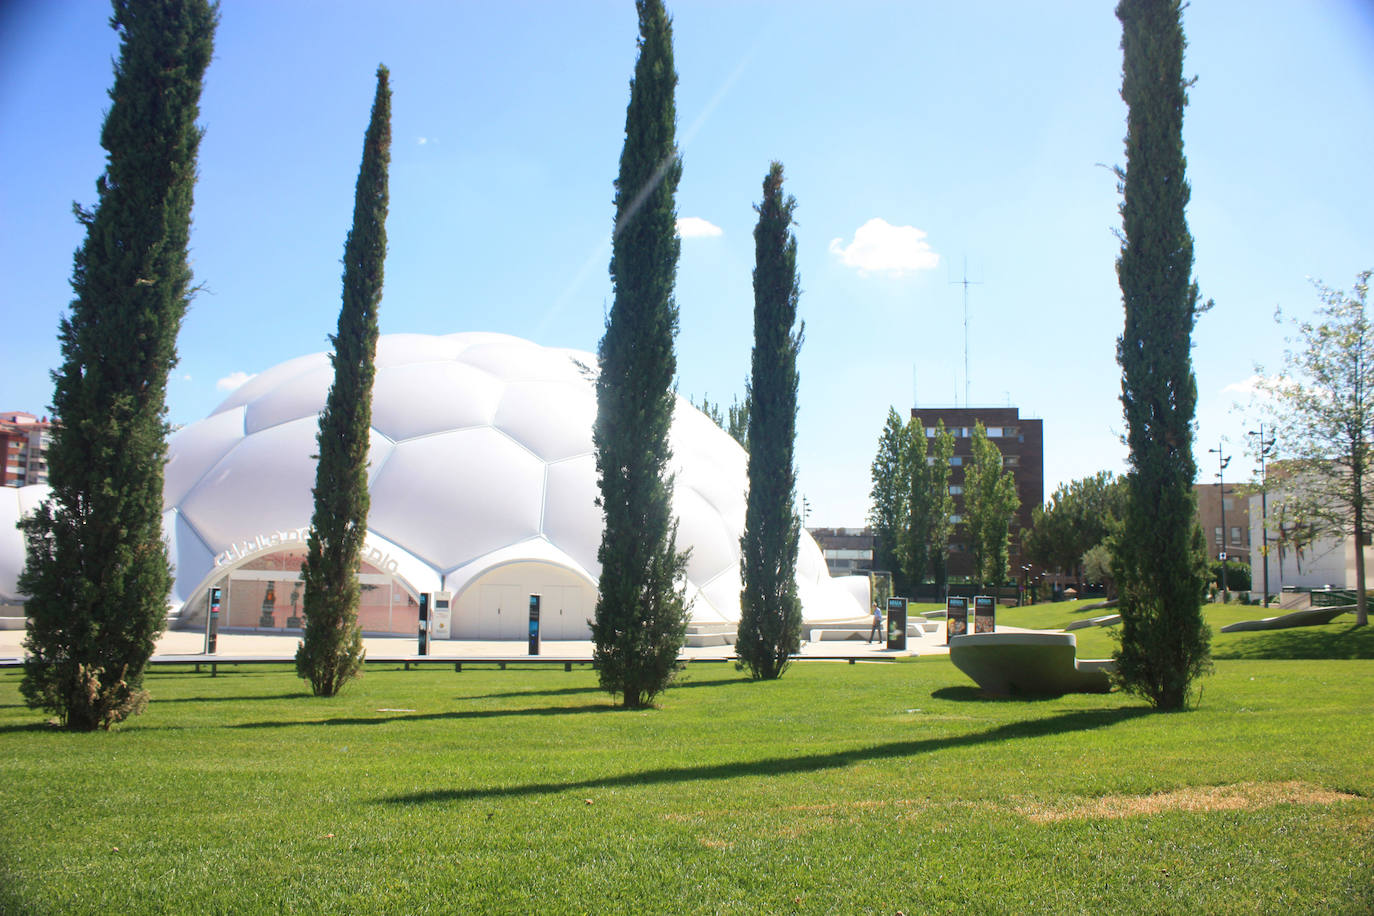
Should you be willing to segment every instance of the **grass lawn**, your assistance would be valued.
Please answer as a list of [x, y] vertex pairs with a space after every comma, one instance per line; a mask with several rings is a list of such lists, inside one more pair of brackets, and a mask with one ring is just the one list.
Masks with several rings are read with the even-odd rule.
[[1029, 702], [984, 700], [944, 657], [873, 664], [798, 663], [777, 683], [751, 683], [725, 664], [695, 664], [655, 711], [612, 710], [590, 672], [551, 669], [372, 670], [337, 699], [310, 699], [287, 665], [209, 675], [159, 670], [147, 678], [155, 699], [146, 713], [112, 733], [77, 735], [51, 731], [20, 703], [17, 672], [0, 675], [0, 913], [347, 912], [586, 912], [1367, 913], [1374, 909], [1374, 778], [1370, 766], [1374, 666], [1360, 659], [1221, 658], [1194, 712], [1158, 715], [1120, 693]]
[[[1374, 659], [1374, 627], [1355, 627], [1353, 614], [1343, 615], [1328, 625], [1273, 631], [1256, 631], [1228, 634], [1220, 632], [1221, 627], [1237, 622], [1280, 615], [1286, 612], [1276, 607], [1214, 603], [1203, 606], [1204, 617], [1213, 630], [1212, 653], [1216, 659]], [[997, 621], [999, 625], [1044, 629], [1062, 629], [1075, 621], [1115, 613], [1115, 609], [1089, 609], [1097, 600], [1083, 600], [998, 608]], [[1112, 627], [1089, 627], [1073, 631], [1077, 641], [1079, 658], [1109, 658], [1117, 646]]]

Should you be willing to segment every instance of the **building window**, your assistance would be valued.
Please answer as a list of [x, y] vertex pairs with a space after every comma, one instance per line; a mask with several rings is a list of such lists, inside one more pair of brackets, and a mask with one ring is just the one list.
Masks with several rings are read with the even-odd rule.
[[949, 518], [950, 522], [955, 524], [962, 523], [963, 520], [960, 514], [955, 513], [950, 515]]
[[1224, 544], [1223, 529], [1219, 526], [1214, 527], [1214, 535], [1215, 543], [1219, 545]]
[[962, 456], [955, 455], [950, 458], [949, 462], [951, 466], [962, 466], [963, 463]]
[[1233, 499], [1229, 497], [1225, 497], [1222, 501], [1223, 507], [1226, 510], [1233, 510]]
[[1013, 467], [1019, 467], [1019, 456], [1010, 455], [1003, 458], [1003, 466], [1008, 468]]
[[1241, 530], [1239, 526], [1230, 526], [1230, 539], [1232, 545], [1241, 545]]
[[960, 495], [963, 493], [963, 489], [962, 485], [950, 485], [948, 490], [951, 495]]

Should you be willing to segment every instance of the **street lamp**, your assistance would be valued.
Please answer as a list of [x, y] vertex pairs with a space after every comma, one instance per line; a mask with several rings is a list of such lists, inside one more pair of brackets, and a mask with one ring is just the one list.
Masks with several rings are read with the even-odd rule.
[[1272, 435], [1266, 440], [1263, 423], [1261, 422], [1259, 431], [1248, 431], [1246, 436], [1255, 437], [1260, 461], [1261, 492], [1262, 502], [1262, 543], [1261, 550], [1263, 570], [1264, 607], [1269, 607], [1269, 549], [1267, 531], [1267, 482], [1265, 474], [1265, 459], [1276, 442]]
[[1226, 541], [1228, 533], [1226, 523], [1225, 506], [1224, 471], [1229, 464], [1232, 456], [1224, 456], [1220, 441], [1217, 449], [1209, 449], [1209, 453], [1216, 453], [1219, 457], [1219, 470], [1217, 477], [1220, 483], [1219, 488], [1221, 511], [1222, 544], [1219, 553], [1219, 559], [1221, 563], [1221, 586], [1224, 604], [1229, 598], [1229, 593], [1227, 583], [1227, 562]]

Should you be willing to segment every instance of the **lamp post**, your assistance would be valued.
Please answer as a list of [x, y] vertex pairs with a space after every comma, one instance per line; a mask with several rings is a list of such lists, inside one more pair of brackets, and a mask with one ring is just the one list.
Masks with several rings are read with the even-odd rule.
[[1272, 435], [1266, 440], [1263, 423], [1261, 422], [1259, 431], [1247, 431], [1247, 436], [1256, 437], [1260, 466], [1262, 510], [1262, 543], [1261, 547], [1264, 597], [1263, 602], [1265, 607], [1269, 607], [1269, 566], [1267, 526], [1267, 482], [1265, 474], [1265, 460], [1270, 448], [1274, 447], [1275, 441]]
[[1227, 558], [1226, 545], [1227, 531], [1225, 511], [1224, 471], [1232, 458], [1223, 454], [1220, 441], [1217, 449], [1209, 449], [1209, 453], [1216, 453], [1219, 457], [1219, 471], [1217, 475], [1219, 482], [1219, 493], [1221, 512], [1222, 543], [1218, 558], [1221, 562], [1221, 587], [1224, 604], [1229, 598], [1229, 592], [1227, 584]]

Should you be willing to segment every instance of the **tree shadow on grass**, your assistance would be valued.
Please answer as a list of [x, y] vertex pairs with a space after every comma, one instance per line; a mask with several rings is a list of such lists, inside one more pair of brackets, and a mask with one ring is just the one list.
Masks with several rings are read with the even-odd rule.
[[732, 763], [660, 768], [592, 779], [482, 788], [433, 790], [392, 796], [381, 800], [394, 805], [415, 805], [469, 800], [554, 794], [566, 791], [733, 779], [754, 776], [785, 776], [842, 768], [856, 763], [917, 756], [947, 749], [1108, 727], [1149, 713], [1140, 706], [1105, 710], [1075, 711], [1030, 721], [1011, 723], [968, 735], [891, 742], [822, 754], [770, 758]]
[[[52, 733], [63, 732], [66, 731], [44, 720], [45, 721], [0, 725], [0, 734], [8, 734], [28, 732], [37, 732]], [[6, 912], [0, 908], [0, 913]]]
[[272, 701], [310, 698], [310, 693], [303, 691], [250, 696], [236, 695], [221, 695], [165, 698], [153, 695], [150, 700], [150, 704], [195, 703]]
[[[510, 691], [465, 695], [459, 698], [463, 700], [507, 699], [538, 697], [608, 694], [602, 687], [595, 685], [584, 686]], [[667, 692], [669, 696], [674, 691], [686, 688], [721, 686], [751, 683], [750, 678], [743, 676], [721, 677], [706, 679], [687, 679], [674, 683]]]
[[541, 717], [574, 714], [617, 712], [617, 708], [609, 704], [587, 704], [580, 706], [557, 706], [503, 709], [471, 710], [393, 715], [337, 717], [318, 720], [303, 720], [299, 719], [237, 723], [225, 727], [237, 729], [280, 728], [298, 726], [329, 726], [374, 725], [396, 722], [412, 722], [485, 719], [511, 717]]
[[[1374, 627], [1334, 623], [1321, 626], [1239, 633], [1222, 645], [1213, 649], [1213, 657], [1217, 659], [1374, 659]], [[1232, 637], [1232, 634], [1219, 634], [1220, 637]]]
[[936, 699], [957, 702], [1002, 703], [1032, 703], [1050, 701], [1061, 698], [1054, 695], [1022, 695], [1000, 696], [986, 693], [977, 687], [965, 685], [941, 688], [931, 692], [931, 696]]

